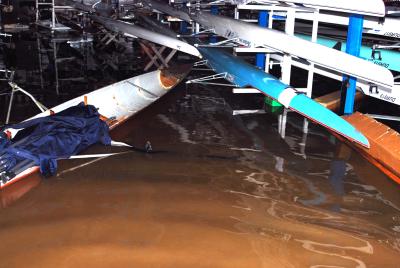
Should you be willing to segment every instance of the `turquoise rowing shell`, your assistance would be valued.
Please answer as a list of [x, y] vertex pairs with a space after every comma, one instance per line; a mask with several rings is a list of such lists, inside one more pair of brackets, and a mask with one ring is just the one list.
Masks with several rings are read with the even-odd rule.
[[[381, 66], [390, 70], [400, 72], [400, 52], [394, 50], [382, 49], [375, 49], [375, 50], [371, 47], [363, 45], [360, 49], [360, 57], [377, 65]], [[333, 48], [335, 47], [340, 50], [344, 52], [346, 51], [346, 42], [323, 37], [317, 37], [317, 43], [325, 46]], [[311, 37], [308, 35], [296, 34], [296, 36], [305, 40], [310, 41]], [[340, 44], [340, 46], [337, 45]]]
[[[251, 86], [258, 89], [264, 94], [276, 100], [278, 100], [283, 91], [290, 87], [275, 77], [262, 71], [242, 60], [224, 51], [217, 48], [200, 47], [199, 50], [205, 60], [207, 60], [207, 64], [218, 73], [227, 73], [226, 79], [240, 87]], [[350, 124], [339, 116], [310, 98], [303, 94], [296, 94], [291, 100], [288, 106], [289, 109], [293, 110], [319, 124], [351, 140], [369, 148], [369, 142], [367, 138]]]

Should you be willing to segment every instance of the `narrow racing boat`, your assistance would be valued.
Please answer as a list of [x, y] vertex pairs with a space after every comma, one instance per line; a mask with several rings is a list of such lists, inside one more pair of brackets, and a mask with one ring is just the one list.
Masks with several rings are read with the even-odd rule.
[[204, 28], [224, 37], [229, 40], [241, 43], [247, 47], [263, 47], [268, 48], [280, 53], [289, 54], [295, 57], [301, 58], [314, 63], [325, 68], [364, 80], [370, 83], [375, 84], [390, 89], [394, 87], [394, 79], [392, 73], [388, 70], [371, 62], [364, 60], [337, 50], [293, 36], [287, 34], [277, 30], [265, 28], [245, 22], [237, 20], [224, 16], [214, 15], [210, 13], [201, 11], [191, 14], [191, 18], [196, 22], [203, 26]]
[[112, 31], [117, 32], [122, 32], [123, 34], [132, 36], [147, 40], [180, 51], [197, 57], [201, 57], [199, 51], [193, 46], [184, 41], [180, 40], [175, 37], [173, 37], [153, 31], [148, 30], [130, 23], [125, 22], [95, 15], [91, 15], [90, 18], [98, 23], [102, 24], [106, 28]]
[[[23, 122], [21, 124], [40, 119], [49, 118], [69, 109], [76, 107], [83, 103], [88, 106], [93, 106], [97, 111], [102, 122], [107, 124], [107, 129], [112, 130], [132, 116], [157, 100], [182, 81], [187, 74], [192, 68], [187, 65], [181, 65], [162, 70], [158, 70], [130, 78], [113, 84], [83, 95], [58, 105]], [[7, 147], [0, 150], [0, 189], [12, 184], [42, 169], [38, 162], [29, 157], [23, 158], [16, 157], [18, 161], [8, 168], [5, 167], [7, 153], [11, 153]], [[24, 154], [24, 150], [19, 147], [21, 141], [13, 141], [21, 130], [10, 127], [2, 130], [3, 137], [7, 135], [11, 143], [11, 151], [18, 155]], [[44, 132], [44, 137], [48, 134]], [[41, 145], [48, 146], [46, 143]], [[77, 125], [73, 127], [79, 128]], [[68, 157], [61, 157], [62, 159]]]
[[305, 95], [298, 92], [293, 88], [271, 75], [224, 51], [217, 48], [201, 47], [199, 49], [207, 63], [207, 65], [217, 73], [224, 74], [224, 78], [235, 85], [239, 87], [251, 86], [257, 89], [262, 93], [276, 100], [286, 107], [339, 134], [345, 137], [351, 141], [360, 144], [361, 146], [369, 148], [369, 142], [367, 138], [350, 124], [340, 117]]

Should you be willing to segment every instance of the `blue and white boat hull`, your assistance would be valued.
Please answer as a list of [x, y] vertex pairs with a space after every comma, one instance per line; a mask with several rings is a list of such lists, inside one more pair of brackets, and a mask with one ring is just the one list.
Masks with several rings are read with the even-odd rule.
[[207, 65], [218, 73], [227, 73], [227, 80], [236, 85], [242, 87], [247, 86], [251, 86], [259, 90], [264, 94], [278, 101], [286, 107], [339, 134], [361, 145], [369, 148], [369, 142], [367, 138], [346, 121], [334, 113], [305, 95], [299, 93], [293, 88], [277, 79], [273, 76], [260, 70], [244, 61], [228, 53], [216, 48], [212, 48], [200, 47], [199, 50], [205, 60], [207, 60]]

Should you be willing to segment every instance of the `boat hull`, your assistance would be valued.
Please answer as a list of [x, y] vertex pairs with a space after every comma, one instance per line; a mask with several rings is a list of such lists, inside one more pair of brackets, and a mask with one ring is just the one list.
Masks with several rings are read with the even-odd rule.
[[[65, 102], [35, 116], [30, 119], [48, 116], [54, 113], [60, 112], [70, 107], [75, 106], [82, 102], [86, 104], [95, 106], [102, 117], [109, 122], [108, 123], [111, 131], [121, 124], [140, 111], [159, 99], [184, 79], [184, 78], [191, 69], [191, 65], [182, 65], [162, 70], [158, 70], [130, 78], [99, 89]], [[16, 176], [5, 182], [0, 179], [0, 189], [8, 186], [20, 180], [28, 177], [32, 174], [39, 171], [39, 167], [30, 162], [22, 168], [19, 168], [20, 172], [15, 172]], [[4, 130], [11, 134], [11, 138], [15, 136], [19, 130], [9, 128]]]
[[[360, 57], [364, 59], [377, 65], [381, 66], [390, 70], [400, 72], [400, 52], [395, 50], [381, 49], [374, 49], [369, 46], [362, 45], [360, 49]], [[339, 41], [331, 38], [317, 37], [317, 43], [331, 48], [339, 49], [345, 53], [347, 42], [343, 41]], [[305, 40], [311, 41], [311, 37], [308, 35], [299, 34], [295, 35]]]
[[313, 100], [302, 94], [299, 94], [292, 88], [271, 75], [262, 71], [230, 54], [216, 48], [206, 48], [204, 47], [199, 49], [207, 63], [216, 73], [227, 73], [227, 80], [240, 87], [251, 86], [257, 89], [264, 94], [276, 100], [281, 103], [286, 107], [339, 134], [365, 147], [369, 147], [369, 143], [367, 139], [350, 124], [334, 113]]
[[198, 12], [191, 16], [194, 21], [222, 36], [228, 39], [235, 39], [247, 46], [252, 47], [266, 47], [278, 52], [285, 53], [305, 59], [325, 68], [358, 78], [363, 79], [371, 83], [390, 89], [394, 86], [394, 79], [392, 73], [388, 70], [372, 63], [348, 54], [326, 47], [322, 45], [307, 41], [297, 37], [288, 35], [280, 31], [266, 28], [230, 18], [222, 16], [213, 15], [206, 12]]
[[160, 2], [156, 0], [144, 0], [144, 4], [151, 8], [172, 16], [178, 18], [187, 22], [190, 22], [191, 20], [190, 16], [186, 13], [182, 11], [176, 9], [172, 7], [167, 4]]
[[345, 120], [359, 127], [371, 142], [371, 147], [367, 149], [357, 146], [353, 147], [365, 158], [379, 169], [390, 178], [398, 184], [400, 184], [400, 134], [389, 127], [366, 115], [357, 112], [351, 115], [344, 116]]
[[[383, 19], [376, 17], [370, 17], [368, 16], [364, 18], [363, 31], [364, 33], [373, 35], [386, 37], [391, 38], [400, 38], [399, 18], [387, 16]], [[349, 19], [347, 14], [339, 13], [332, 13], [320, 12], [318, 15], [319, 22], [330, 24], [347, 26], [349, 23]], [[300, 12], [296, 14], [296, 19], [299, 19], [312, 22], [313, 20], [313, 13]], [[276, 12], [273, 14], [285, 16], [286, 14], [282, 12]], [[311, 28], [311, 25], [308, 27]]]
[[[344, 0], [281, 0], [257, 0], [256, 2], [260, 4], [271, 4], [275, 5], [279, 4], [294, 5], [300, 7], [306, 7], [321, 10], [326, 10], [338, 12], [343, 12], [353, 14], [360, 14], [364, 15], [381, 17], [385, 16], [385, 6], [382, 0], [350, 0], [352, 1]], [[230, 1], [239, 4], [253, 2], [250, 0], [232, 0]]]
[[143, 39], [183, 52], [197, 57], [201, 57], [201, 56], [197, 49], [193, 46], [184, 41], [182, 41], [176, 38], [163, 34], [148, 30], [130, 23], [125, 22], [107, 18], [99, 16], [91, 15], [91, 19], [101, 24], [106, 28], [112, 31], [117, 32], [121, 32], [125, 34]]

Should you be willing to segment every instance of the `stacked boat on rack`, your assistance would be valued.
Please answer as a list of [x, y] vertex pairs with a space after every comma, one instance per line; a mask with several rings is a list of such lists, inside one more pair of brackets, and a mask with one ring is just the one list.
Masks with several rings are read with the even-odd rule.
[[[362, 47], [362, 59], [344, 53], [346, 44], [320, 38], [317, 43], [311, 42], [304, 36], [292, 36], [279, 31], [264, 28], [244, 22], [198, 10], [194, 12], [178, 10], [154, 0], [146, 0], [145, 3], [152, 8], [185, 21], [193, 21], [199, 24], [207, 31], [226, 38], [225, 43], [221, 42], [218, 44], [235, 44], [239, 46], [266, 48], [274, 52], [273, 57], [281, 59], [286, 55], [291, 55], [293, 65], [307, 69], [311, 63], [315, 65], [316, 72], [341, 81], [344, 74], [358, 79], [358, 88], [365, 94], [381, 100], [400, 105], [400, 88], [395, 85], [393, 75], [389, 70], [397, 71], [397, 62], [392, 57], [397, 58], [397, 51], [383, 52], [376, 46]], [[362, 135], [353, 135], [358, 132], [353, 128], [342, 130], [340, 120], [335, 121], [332, 128], [332, 122], [319, 106], [314, 106], [318, 113], [325, 115], [318, 117], [305, 108], [309, 102], [299, 97], [298, 92], [287, 85], [283, 86], [280, 81], [266, 74], [261, 74], [256, 69], [237, 59], [233, 56], [217, 50], [209, 48], [203, 44], [198, 44], [199, 49], [207, 65], [217, 72], [216, 76], [209, 77], [223, 77], [237, 86], [246, 86], [251, 85], [266, 95], [279, 101], [284, 105], [348, 138], [368, 147], [370, 142]], [[379, 21], [381, 25], [386, 19], [385, 6], [381, 0], [356, 1], [298, 0], [277, 1], [271, 0], [238, 1], [229, 2], [240, 5], [263, 4], [276, 5], [278, 10], [282, 5], [304, 10], [305, 14], [324, 14], [319, 11], [332, 13], [346, 18], [347, 26], [349, 14], [354, 13], [360, 14], [366, 17], [366, 21]], [[392, 34], [380, 32], [382, 35], [393, 36]], [[366, 28], [370, 33], [373, 30]], [[314, 22], [316, 17], [312, 17]], [[297, 104], [297, 108], [292, 107]]]

